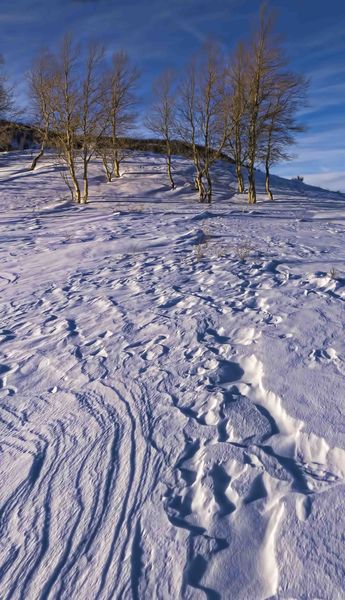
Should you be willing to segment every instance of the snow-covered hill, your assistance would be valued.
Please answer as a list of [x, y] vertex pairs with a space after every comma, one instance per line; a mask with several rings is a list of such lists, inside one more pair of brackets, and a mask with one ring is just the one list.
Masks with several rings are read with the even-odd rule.
[[186, 159], [175, 159], [178, 188], [171, 192], [166, 185], [164, 157], [139, 154], [128, 159], [122, 179], [106, 185], [99, 165], [94, 165], [90, 205], [77, 207], [66, 201], [63, 180], [48, 158], [34, 173], [27, 172], [28, 156], [10, 153], [1, 159], [0, 188], [1, 261], [0, 266], [0, 415], [1, 425], [0, 556], [1, 598], [86, 600], [115, 598], [154, 599], [344, 599], [345, 590], [345, 411], [344, 402], [345, 202], [342, 196], [276, 178], [273, 185], [276, 201], [268, 202], [261, 193], [256, 207], [234, 193], [235, 179], [224, 162], [216, 168], [215, 199], [211, 206], [197, 204], [190, 186], [192, 168]]

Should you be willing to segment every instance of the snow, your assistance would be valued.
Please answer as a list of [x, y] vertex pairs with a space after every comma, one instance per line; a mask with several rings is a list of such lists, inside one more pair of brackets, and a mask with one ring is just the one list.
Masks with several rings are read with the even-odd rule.
[[259, 173], [259, 203], [253, 207], [234, 192], [234, 177], [229, 166], [219, 162], [215, 172], [215, 200], [211, 206], [198, 204], [191, 189], [192, 167], [186, 159], [175, 158], [177, 190], [167, 189], [163, 157], [139, 153], [128, 158], [122, 179], [106, 185], [99, 164], [92, 165], [91, 204], [78, 207], [70, 204], [60, 175], [49, 155], [34, 173], [28, 173], [29, 154], [10, 153], [1, 157], [0, 190], [1, 265], [0, 270], [0, 426], [1, 430], [0, 551], [1, 598], [105, 599], [109, 598], [264, 599], [342, 599], [345, 593], [345, 495], [344, 333], [345, 261], [344, 196], [273, 177], [274, 202], [264, 201], [263, 178]]

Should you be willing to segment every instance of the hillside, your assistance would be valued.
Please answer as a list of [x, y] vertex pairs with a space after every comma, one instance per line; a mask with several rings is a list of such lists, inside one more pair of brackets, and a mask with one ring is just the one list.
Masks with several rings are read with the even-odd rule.
[[4, 598], [40, 598], [229, 599], [248, 600], [300, 598], [340, 599], [344, 597], [345, 557], [343, 534], [345, 523], [345, 419], [344, 406], [345, 196], [273, 177], [274, 202], [265, 201], [262, 177], [258, 174], [258, 205], [248, 206], [245, 197], [237, 196], [231, 165], [219, 161], [215, 171], [214, 204], [199, 205], [191, 188], [192, 167], [187, 158], [175, 158], [176, 191], [167, 189], [164, 157], [136, 152], [127, 159], [121, 180], [106, 184], [99, 164], [92, 165], [90, 204], [76, 207], [67, 200], [64, 183], [48, 155], [32, 174], [27, 154], [11, 153], [1, 156], [0, 177], [0, 306], [1, 532], [0, 551], [1, 589]]
[[[34, 156], [35, 148], [38, 148], [41, 142], [41, 132], [36, 126], [24, 124], [17, 122], [6, 121], [0, 120], [0, 126], [3, 130], [8, 143], [0, 145], [0, 151], [16, 151], [31, 150]], [[144, 152], [166, 155], [166, 145], [164, 141], [156, 138], [129, 137], [119, 138], [119, 143], [121, 147], [129, 151]], [[171, 140], [171, 147], [174, 155], [187, 158], [192, 158], [192, 151], [189, 144], [180, 140]], [[54, 146], [54, 132], [51, 132], [50, 148], [48, 147], [47, 152], [53, 150]], [[232, 159], [224, 153], [221, 153], [220, 159], [228, 162], [233, 163]], [[197, 148], [202, 148], [198, 144]]]

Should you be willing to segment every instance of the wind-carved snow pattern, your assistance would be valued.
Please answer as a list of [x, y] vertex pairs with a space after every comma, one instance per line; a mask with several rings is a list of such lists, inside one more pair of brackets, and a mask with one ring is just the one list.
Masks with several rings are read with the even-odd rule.
[[[344, 587], [344, 552], [341, 534], [345, 455], [341, 442], [341, 385], [345, 371], [343, 340], [339, 325], [343, 316], [344, 284], [341, 274], [329, 276], [323, 266], [325, 246], [340, 263], [345, 231], [331, 200], [320, 196], [316, 216], [300, 197], [298, 208], [287, 182], [276, 204], [259, 204], [253, 218], [241, 199], [222, 198], [224, 167], [219, 168], [218, 200], [209, 211], [192, 202], [182, 176], [189, 168], [185, 160], [180, 162], [181, 181], [175, 193], [162, 189], [164, 159], [141, 156], [128, 162], [128, 171], [148, 163], [150, 174], [121, 180], [114, 186], [100, 186], [93, 205], [79, 210], [63, 204], [44, 207], [44, 192], [52, 196], [59, 180], [47, 163], [33, 176], [32, 202], [37, 202], [37, 190], [42, 186], [42, 205], [31, 211], [27, 176], [10, 179], [3, 197], [1, 235], [8, 243], [1, 262], [0, 399], [1, 452], [0, 531], [0, 572], [1, 598], [36, 599], [184, 598], [195, 599], [341, 598]], [[251, 227], [253, 250], [247, 260], [240, 257], [237, 248]], [[328, 238], [316, 243], [320, 213], [327, 219]], [[207, 227], [209, 239], [201, 254], [194, 251]], [[333, 251], [329, 239], [337, 240]], [[277, 224], [272, 236], [272, 219]]]
[[[209, 398], [206, 411], [199, 412], [181, 405], [175, 398], [175, 405], [190, 419], [185, 430], [186, 446], [176, 465], [180, 473], [178, 494], [175, 489], [167, 494], [167, 513], [172, 523], [189, 531], [189, 554], [183, 583], [203, 591], [209, 598], [218, 598], [217, 589], [220, 581], [234, 598], [271, 598], [279, 591], [279, 570], [275, 556], [275, 537], [284, 513], [284, 497], [294, 495], [296, 515], [302, 522], [309, 517], [315, 495], [331, 487], [344, 484], [345, 472], [345, 450], [338, 448], [330, 448], [325, 439], [305, 432], [303, 422], [289, 416], [283, 408], [281, 400], [274, 392], [265, 389], [263, 381], [264, 372], [263, 365], [254, 354], [241, 359], [240, 351], [236, 349], [234, 361], [232, 339], [204, 323], [198, 331], [198, 349], [186, 352], [185, 357], [199, 366], [188, 370], [188, 380], [193, 376], [198, 391], [204, 387]], [[235, 336], [244, 346], [255, 340], [255, 330], [245, 328]], [[213, 356], [200, 363], [200, 356]], [[211, 368], [214, 374], [206, 376]]]

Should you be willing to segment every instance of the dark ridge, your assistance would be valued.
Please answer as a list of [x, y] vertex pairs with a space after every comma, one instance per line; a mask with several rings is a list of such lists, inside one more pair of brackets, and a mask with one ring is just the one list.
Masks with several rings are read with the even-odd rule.
[[[25, 150], [32, 148], [41, 143], [41, 129], [35, 126], [8, 121], [0, 120], [0, 130], [6, 132], [6, 137], [0, 143], [0, 151]], [[142, 151], [157, 154], [166, 154], [166, 146], [164, 140], [152, 138], [146, 138], [126, 137], [120, 139], [120, 144], [122, 148], [134, 151]], [[188, 158], [192, 158], [192, 152], [191, 145], [185, 142], [178, 140], [173, 140], [171, 143], [173, 154]], [[220, 153], [219, 159], [233, 163], [232, 159], [224, 153]], [[54, 132], [51, 132], [51, 137], [50, 146], [54, 149]], [[202, 146], [197, 146], [200, 151], [204, 150]], [[108, 138], [104, 138], [105, 143]]]

